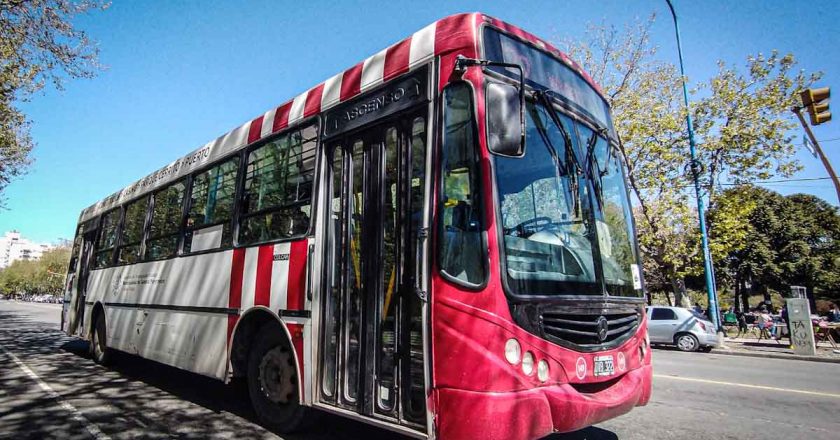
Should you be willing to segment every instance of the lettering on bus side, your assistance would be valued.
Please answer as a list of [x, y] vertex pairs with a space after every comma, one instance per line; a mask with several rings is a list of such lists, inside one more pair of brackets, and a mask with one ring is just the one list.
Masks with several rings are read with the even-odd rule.
[[289, 253], [286, 253], [282, 254], [275, 254], [273, 257], [273, 261], [288, 261], [290, 257], [290, 255]]
[[325, 119], [325, 136], [332, 136], [359, 127], [377, 119], [390, 115], [419, 103], [428, 101], [428, 76], [427, 69], [423, 68], [403, 79], [379, 88], [358, 98], [348, 102], [327, 113]]

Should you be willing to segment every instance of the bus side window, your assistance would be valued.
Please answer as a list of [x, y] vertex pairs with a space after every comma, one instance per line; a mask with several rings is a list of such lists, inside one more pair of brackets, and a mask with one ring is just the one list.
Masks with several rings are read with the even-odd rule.
[[138, 262], [141, 256], [141, 248], [148, 205], [150, 197], [146, 196], [127, 205], [126, 204], [123, 226], [120, 237], [120, 243], [117, 260], [119, 264], [132, 264]]
[[250, 244], [289, 238], [305, 234], [309, 230], [310, 219], [312, 184], [314, 175], [317, 126], [312, 125], [290, 132], [248, 153], [241, 214], [241, 220], [238, 239], [238, 244]]
[[184, 253], [197, 252], [231, 246], [232, 242], [232, 231], [231, 225], [235, 198], [236, 178], [239, 166], [239, 155], [232, 158], [194, 176], [192, 182], [191, 196], [188, 211], [184, 247]]
[[68, 274], [75, 273], [78, 262], [83, 237], [84, 228], [84, 224], [79, 224], [77, 228], [76, 234], [74, 238], [72, 249], [71, 256], [68, 267]]
[[479, 172], [480, 159], [477, 150], [476, 128], [472, 93], [468, 84], [462, 82], [448, 86], [444, 91], [444, 107], [443, 111], [444, 127], [441, 163], [442, 169], [442, 190], [439, 203], [440, 233], [438, 252], [441, 272], [452, 280], [471, 287], [477, 287], [484, 283], [487, 275], [487, 264], [486, 247], [484, 243]]
[[186, 187], [185, 181], [181, 180], [155, 193], [148, 236], [146, 240], [145, 260], [159, 260], [174, 256], [178, 250], [178, 243], [182, 219], [182, 208], [184, 195]]
[[117, 235], [117, 227], [119, 223], [121, 211], [120, 208], [116, 208], [103, 215], [99, 236], [97, 240], [96, 245], [94, 268], [98, 269], [113, 265], [113, 256]]

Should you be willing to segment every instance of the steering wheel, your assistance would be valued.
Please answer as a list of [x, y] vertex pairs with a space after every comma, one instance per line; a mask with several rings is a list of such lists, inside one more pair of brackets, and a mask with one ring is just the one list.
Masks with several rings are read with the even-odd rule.
[[517, 231], [519, 235], [523, 235], [529, 231], [536, 232], [545, 228], [553, 223], [553, 220], [551, 218], [544, 216], [539, 216], [524, 221], [511, 228], [505, 228], [505, 234], [513, 231]]

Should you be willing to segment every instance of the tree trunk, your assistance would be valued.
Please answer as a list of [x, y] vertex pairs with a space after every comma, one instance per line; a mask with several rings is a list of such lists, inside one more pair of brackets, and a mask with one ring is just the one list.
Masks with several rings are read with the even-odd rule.
[[741, 302], [744, 312], [749, 312], [750, 308], [749, 299], [750, 294], [750, 290], [744, 285], [743, 281], [740, 281]]
[[734, 286], [734, 307], [735, 311], [744, 312], [746, 311], [742, 307], [740, 299], [741, 299], [741, 282], [740, 277], [736, 276]]
[[675, 269], [672, 265], [668, 265], [667, 272], [668, 278], [671, 284], [674, 295], [674, 306], [689, 308], [691, 307], [690, 301], [686, 293], [684, 280], [677, 275]]

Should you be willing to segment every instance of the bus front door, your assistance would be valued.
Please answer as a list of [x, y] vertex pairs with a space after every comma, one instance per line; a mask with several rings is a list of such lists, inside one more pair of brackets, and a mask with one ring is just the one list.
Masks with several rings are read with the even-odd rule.
[[96, 229], [84, 232], [81, 248], [81, 253], [77, 263], [78, 269], [76, 281], [76, 287], [74, 291], [74, 295], [71, 299], [71, 306], [68, 321], [68, 334], [84, 335], [85, 326], [84, 321], [86, 292], [87, 288], [87, 282], [90, 268], [93, 261], [93, 249], [96, 236]]
[[326, 267], [330, 268], [323, 293], [323, 317], [321, 321], [320, 398], [325, 403], [421, 429], [425, 427], [425, 404], [422, 305], [417, 286], [421, 267], [418, 258], [419, 233], [422, 222], [425, 191], [426, 119], [417, 113], [403, 116], [330, 142], [326, 149], [331, 195], [328, 210]]

